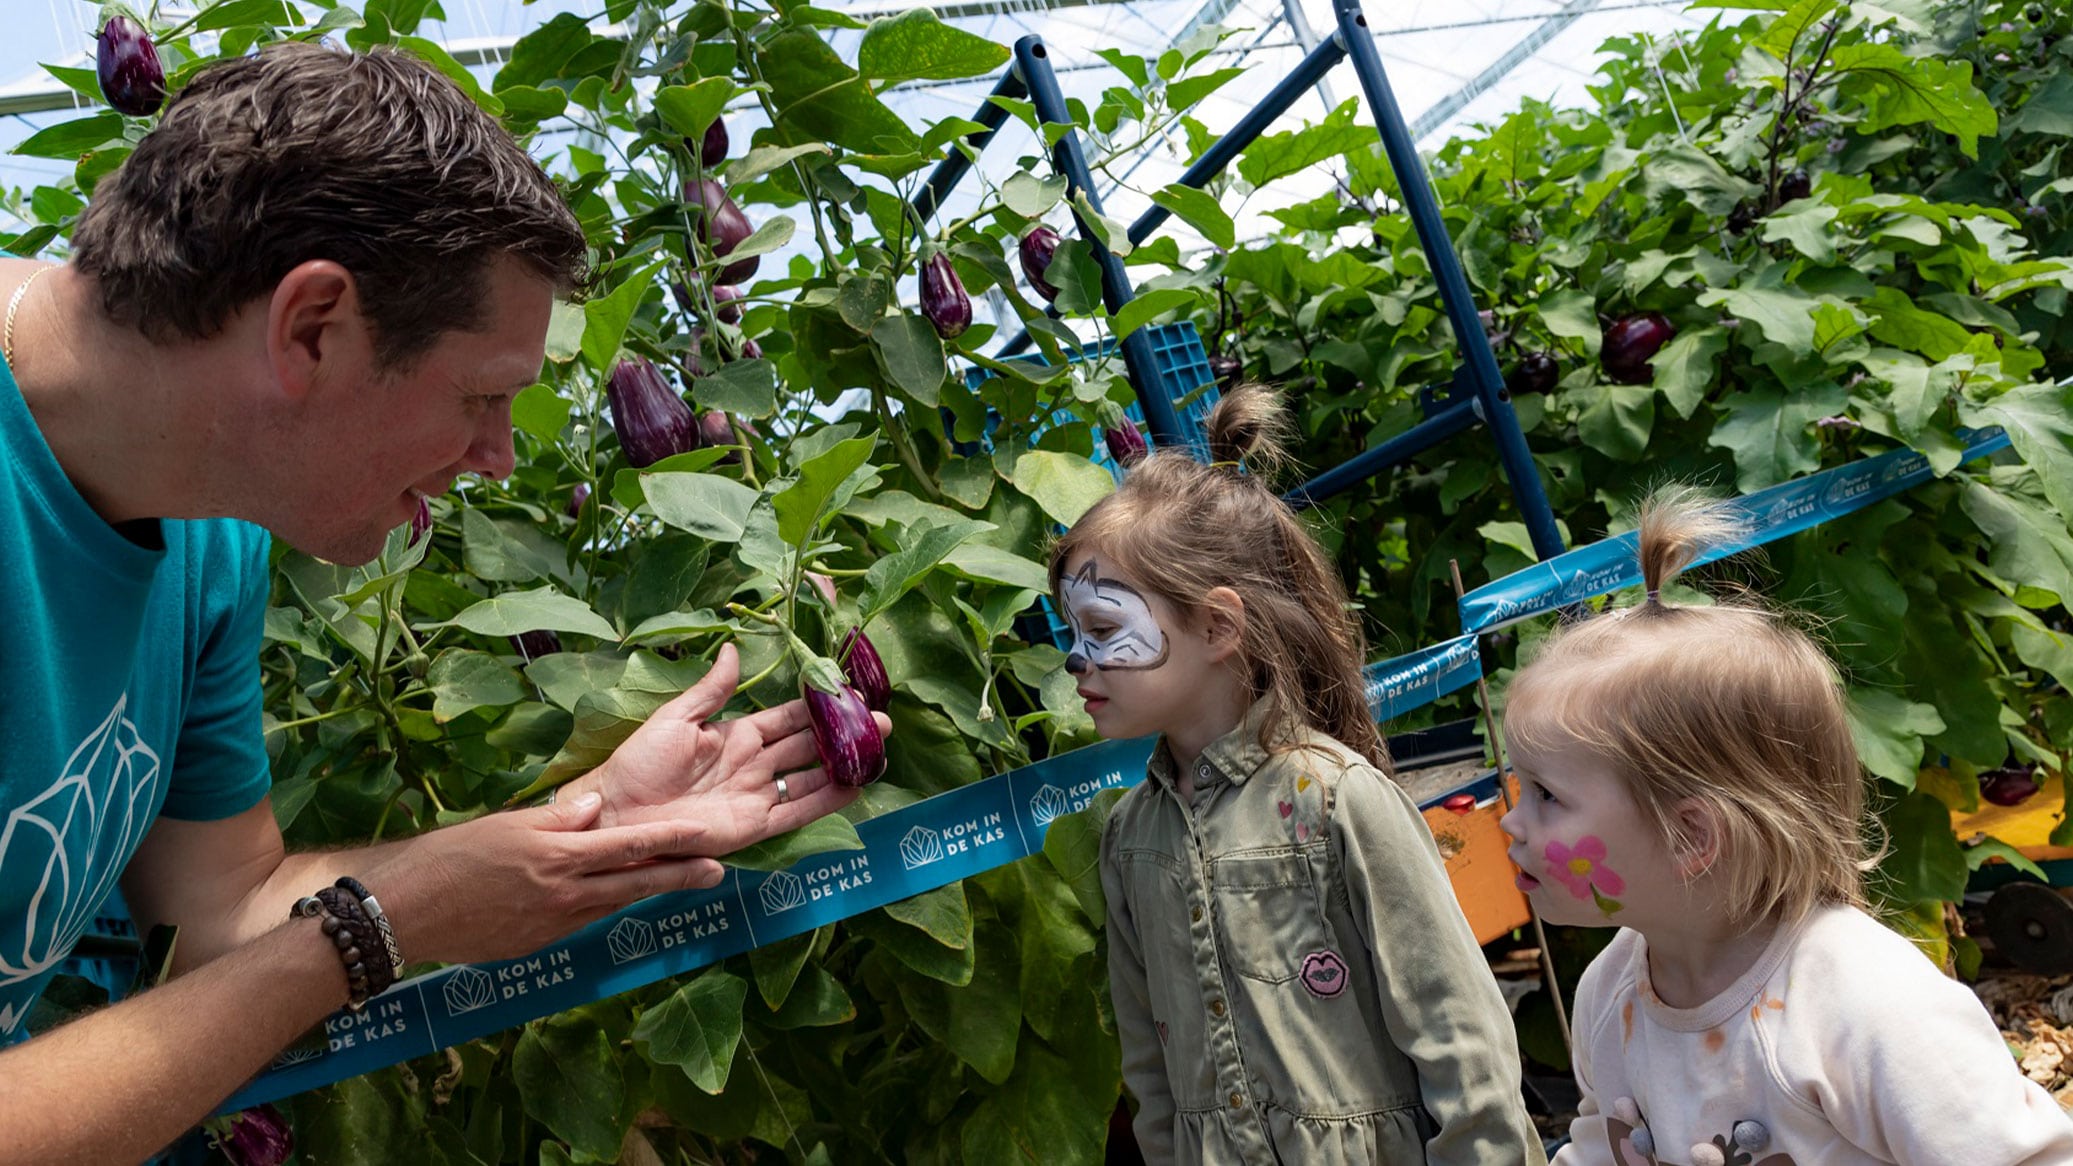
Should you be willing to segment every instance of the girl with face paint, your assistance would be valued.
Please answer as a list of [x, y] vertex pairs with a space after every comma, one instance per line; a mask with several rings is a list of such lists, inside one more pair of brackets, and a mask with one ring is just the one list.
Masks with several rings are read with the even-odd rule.
[[1164, 450], [1131, 468], [1123, 484], [1060, 539], [1050, 560], [1054, 598], [1074, 631], [1066, 663], [1098, 732], [1109, 738], [1158, 736], [1148, 778], [1118, 802], [1103, 832], [1101, 872], [1106, 894], [1111, 981], [1126, 1084], [1140, 1103], [1133, 1128], [1150, 1163], [1540, 1164], [1542, 1145], [1523, 1109], [1514, 1032], [1500, 995], [1454, 898], [1430, 831], [1396, 783], [1363, 687], [1364, 642], [1332, 563], [1257, 471], [1276, 460], [1280, 409], [1269, 393], [1249, 386], [1222, 399], [1207, 425], [1212, 465]]
[[1660, 599], [1661, 588], [1707, 547], [1734, 533], [1722, 511], [1675, 491], [1644, 507], [1637, 540], [1647, 599], [1561, 631], [1510, 681], [1503, 730], [1520, 792], [1504, 821], [1520, 886], [1546, 921], [1623, 928], [1585, 973], [1575, 994], [1574, 1065], [1583, 1103], [1556, 1166], [1753, 1166], [2073, 1162], [2073, 1124], [2043, 1089], [2023, 1077], [1976, 997], [1864, 911], [1861, 774], [1839, 676], [1816, 644], [1777, 615], [1749, 605], [1676, 606]]

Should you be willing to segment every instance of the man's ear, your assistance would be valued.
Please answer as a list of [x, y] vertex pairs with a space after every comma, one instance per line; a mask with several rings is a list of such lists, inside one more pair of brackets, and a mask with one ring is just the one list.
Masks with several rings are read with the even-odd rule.
[[1203, 597], [1200, 620], [1203, 634], [1208, 643], [1213, 661], [1221, 662], [1236, 652], [1242, 642], [1246, 617], [1243, 600], [1233, 588], [1216, 587]]
[[266, 306], [265, 340], [269, 365], [282, 395], [292, 399], [306, 398], [326, 364], [338, 365], [350, 346], [366, 346], [365, 323], [359, 309], [356, 283], [346, 268], [331, 260], [310, 260], [291, 269], [276, 286]]
[[1725, 839], [1722, 820], [1716, 808], [1701, 798], [1688, 797], [1673, 805], [1672, 811], [1679, 829], [1681, 843], [1674, 857], [1680, 874], [1689, 881], [1708, 872], [1720, 859]]

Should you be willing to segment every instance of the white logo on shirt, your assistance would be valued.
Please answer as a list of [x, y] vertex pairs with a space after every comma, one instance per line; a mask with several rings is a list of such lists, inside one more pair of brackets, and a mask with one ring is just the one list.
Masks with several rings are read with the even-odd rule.
[[26, 891], [26, 902], [19, 918], [0, 922], [0, 1033], [12, 1032], [21, 1023], [31, 997], [8, 999], [10, 987], [33, 980], [65, 958], [90, 927], [94, 913], [114, 887], [126, 861], [148, 831], [160, 757], [140, 739], [135, 724], [126, 718], [127, 694], [92, 733], [75, 748], [53, 785], [10, 812], [0, 830], [0, 879]]

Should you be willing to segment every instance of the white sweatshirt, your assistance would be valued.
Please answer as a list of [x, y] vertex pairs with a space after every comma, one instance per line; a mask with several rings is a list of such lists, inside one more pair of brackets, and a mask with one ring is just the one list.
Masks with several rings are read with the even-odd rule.
[[1690, 1010], [1669, 1007], [1650, 988], [1644, 937], [1624, 929], [1586, 971], [1576, 992], [1575, 1071], [1583, 1096], [1570, 1145], [1558, 1154], [1554, 1166], [1850, 1166], [1891, 1163], [1927, 1166], [2034, 1166], [2073, 1164], [2073, 1122], [2040, 1086], [2024, 1078], [1982, 1006], [1967, 988], [1945, 976], [1909, 942], [1854, 907], [1824, 907], [1781, 932], [1750, 970], [1714, 999]]

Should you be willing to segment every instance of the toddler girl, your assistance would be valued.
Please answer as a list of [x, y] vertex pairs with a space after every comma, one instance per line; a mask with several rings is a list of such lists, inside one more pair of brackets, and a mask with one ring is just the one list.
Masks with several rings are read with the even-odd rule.
[[2073, 1123], [2040, 1087], [2024, 1078], [1976, 997], [1863, 910], [1862, 779], [1838, 675], [1818, 647], [1775, 615], [1747, 605], [1679, 606], [1661, 600], [1661, 587], [1730, 528], [1721, 511], [1675, 493], [1644, 510], [1638, 537], [1646, 600], [1564, 630], [1512, 679], [1505, 705], [1505, 738], [1519, 783], [1519, 804], [1504, 820], [1522, 887], [1547, 922], [1623, 928], [1584, 974], [1577, 990], [1573, 1052], [1583, 1103], [1557, 1166], [1853, 1166], [1870, 1163], [1983, 1166], [2073, 1162]]

